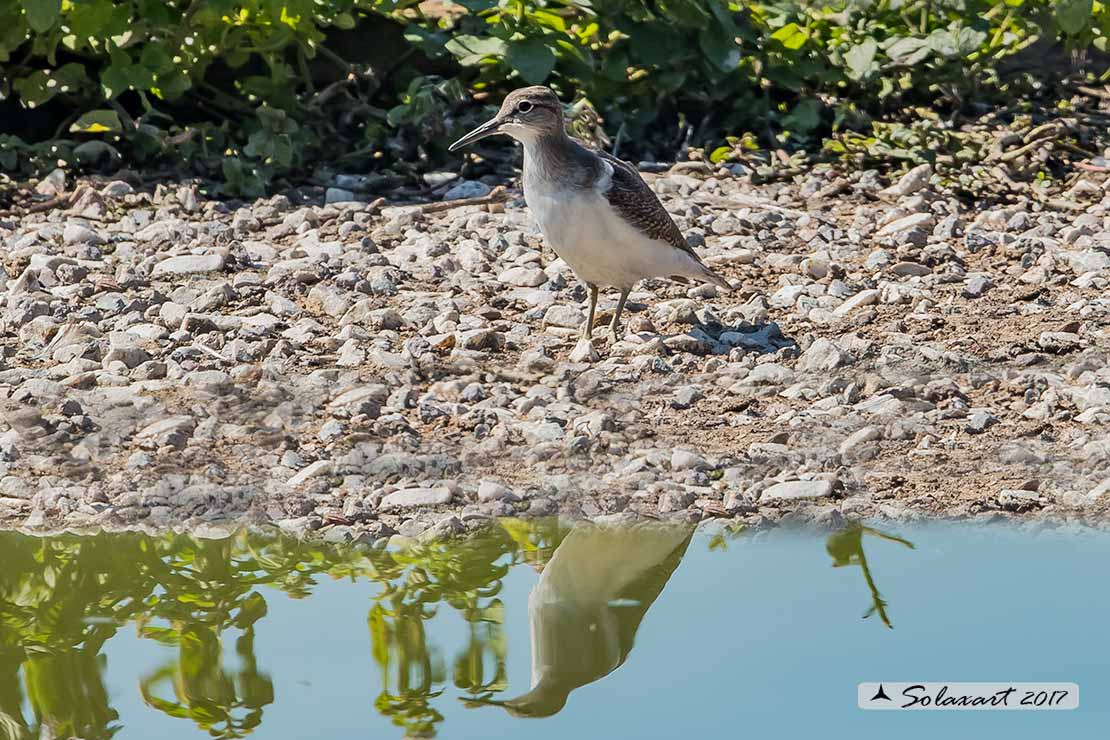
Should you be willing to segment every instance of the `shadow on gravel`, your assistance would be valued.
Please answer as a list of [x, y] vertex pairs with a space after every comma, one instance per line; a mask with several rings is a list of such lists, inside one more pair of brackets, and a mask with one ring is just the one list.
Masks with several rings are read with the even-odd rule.
[[762, 322], [754, 324], [747, 322], [743, 322], [736, 326], [727, 326], [717, 322], [696, 324], [686, 335], [709, 344], [712, 354], [729, 354], [734, 348], [740, 348], [746, 352], [753, 352], [757, 354], [767, 354], [774, 353], [783, 348], [798, 346], [794, 338], [784, 335], [776, 322]]

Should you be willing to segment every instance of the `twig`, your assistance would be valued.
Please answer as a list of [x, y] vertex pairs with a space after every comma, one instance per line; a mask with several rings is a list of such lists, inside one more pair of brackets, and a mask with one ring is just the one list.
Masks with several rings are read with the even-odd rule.
[[[47, 211], [67, 203], [69, 196], [57, 195], [48, 200], [33, 204], [22, 209], [20, 215], [27, 215], [40, 212]], [[0, 217], [4, 217], [16, 215], [17, 209], [14, 208], [0, 211]]]
[[81, 116], [81, 110], [79, 109], [66, 116], [56, 129], [53, 136], [53, 139], [61, 139], [64, 133], [68, 132], [69, 127]]
[[302, 45], [298, 43], [297, 50], [297, 58], [298, 68], [308, 90], [309, 94], [315, 94], [316, 90], [312, 78], [310, 71], [307, 64], [307, 59]]
[[116, 99], [112, 99], [109, 104], [120, 119], [121, 125], [124, 129], [130, 132], [136, 130], [137, 126], [134, 120], [121, 104]]
[[318, 44], [316, 48], [318, 52], [342, 69], [345, 73], [350, 74], [353, 72], [353, 65], [322, 44]]
[[215, 350], [199, 343], [194, 343], [191, 347], [206, 353], [214, 357], [224, 363], [230, 362], [230, 360]]
[[1094, 88], [1088, 86], [1080, 85], [1074, 88], [1077, 92], [1104, 100], [1110, 100], [1110, 90]]
[[421, 213], [436, 213], [464, 206], [479, 205], [485, 205], [503, 201], [508, 199], [508, 194], [505, 186], [496, 186], [488, 195], [474, 198], [466, 198], [427, 204], [420, 206]]
[[320, 108], [334, 97], [342, 92], [344, 88], [353, 82], [353, 77], [349, 74], [348, 76], [329, 84], [324, 88], [318, 92], [308, 101], [307, 106], [313, 108]]
[[997, 157], [999, 161], [1008, 163], [1027, 154], [1041, 145], [1045, 144], [1051, 147], [1052, 143], [1049, 139], [1036, 139], [1018, 148], [1002, 154]]

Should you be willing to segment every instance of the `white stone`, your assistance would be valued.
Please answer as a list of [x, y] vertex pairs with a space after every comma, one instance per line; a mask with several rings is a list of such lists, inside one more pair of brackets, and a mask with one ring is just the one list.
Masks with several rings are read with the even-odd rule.
[[499, 274], [498, 279], [503, 283], [520, 287], [537, 287], [547, 282], [548, 277], [544, 271], [537, 268], [519, 267], [511, 267]]
[[880, 439], [882, 436], [882, 430], [876, 426], [866, 426], [849, 435], [839, 446], [839, 451], [842, 455], [847, 453], [864, 443]]
[[294, 487], [302, 484], [312, 478], [325, 475], [329, 475], [334, 472], [334, 461], [325, 459], [316, 461], [305, 467], [287, 481], [287, 484]]
[[516, 500], [517, 498], [513, 492], [505, 486], [495, 481], [487, 480], [483, 480], [478, 484], [477, 493], [478, 500], [483, 502], [497, 500]]
[[580, 363], [591, 363], [596, 362], [601, 358], [590, 339], [580, 339], [577, 344], [570, 354], [569, 358], [571, 362]]
[[760, 497], [760, 502], [826, 497], [833, 493], [833, 483], [828, 480], [818, 480], [802, 481], [798, 480], [779, 483], [773, 485], [763, 491]]
[[389, 494], [382, 499], [381, 506], [385, 509], [422, 507], [444, 505], [450, 502], [452, 495], [450, 489], [445, 486], [402, 489]]
[[845, 301], [833, 311], [834, 315], [841, 317], [847, 316], [858, 308], [876, 303], [878, 301], [880, 293], [878, 289], [867, 289], [860, 292]]
[[671, 471], [693, 470], [702, 468], [706, 466], [706, 461], [700, 456], [692, 452], [679, 449], [673, 451], [671, 458]]
[[218, 271], [223, 269], [226, 259], [224, 255], [217, 253], [200, 255], [182, 255], [168, 258], [158, 263], [153, 270], [153, 276], [174, 275], [185, 275]]
[[901, 198], [912, 194], [922, 189], [927, 185], [933, 174], [931, 164], [925, 163], [913, 168], [900, 178], [898, 182], [887, 188], [880, 191], [878, 195], [889, 198]]

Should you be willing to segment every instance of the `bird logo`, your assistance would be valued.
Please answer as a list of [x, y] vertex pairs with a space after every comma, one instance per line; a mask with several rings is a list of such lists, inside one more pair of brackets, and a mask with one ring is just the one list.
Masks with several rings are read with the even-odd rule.
[[875, 695], [871, 697], [871, 701], [875, 701], [880, 699], [888, 701], [893, 701], [885, 692], [883, 685], [880, 683], [879, 687]]

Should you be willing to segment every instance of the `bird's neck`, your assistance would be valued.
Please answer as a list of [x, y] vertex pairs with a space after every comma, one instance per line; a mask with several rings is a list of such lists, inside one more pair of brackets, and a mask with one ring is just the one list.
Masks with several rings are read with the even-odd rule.
[[524, 174], [526, 182], [567, 182], [578, 179], [575, 175], [581, 175], [585, 163], [584, 156], [588, 153], [561, 129], [557, 131], [539, 132], [521, 140], [524, 150]]

